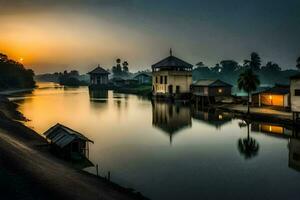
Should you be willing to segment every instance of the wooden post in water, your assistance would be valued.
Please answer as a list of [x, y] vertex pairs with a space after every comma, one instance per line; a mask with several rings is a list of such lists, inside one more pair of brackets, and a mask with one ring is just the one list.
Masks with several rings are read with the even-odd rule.
[[98, 172], [98, 164], [96, 164], [96, 171], [97, 177], [99, 175]]
[[108, 180], [110, 183], [110, 175], [111, 175], [110, 171], [108, 171]]

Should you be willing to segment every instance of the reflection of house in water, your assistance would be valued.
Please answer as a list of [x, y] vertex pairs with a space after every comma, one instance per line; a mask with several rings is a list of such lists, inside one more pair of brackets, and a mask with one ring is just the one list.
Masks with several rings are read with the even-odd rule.
[[200, 121], [212, 126], [219, 128], [232, 120], [232, 114], [216, 110], [212, 109], [208, 110], [198, 110], [194, 108], [192, 112], [192, 117], [197, 120], [201, 120]]
[[108, 90], [102, 89], [99, 89], [95, 90], [89, 90], [89, 94], [91, 102], [92, 101], [106, 101], [106, 100], [108, 97]]
[[290, 138], [289, 143], [289, 167], [294, 169], [298, 171], [300, 171], [300, 139], [294, 138]]
[[190, 127], [192, 126], [191, 117], [191, 113], [190, 108], [185, 106], [179, 105], [170, 104], [163, 102], [159, 102], [153, 101], [152, 104], [153, 126], [154, 126], [160, 129], [169, 134], [170, 138], [170, 143], [172, 142], [172, 138], [174, 134], [178, 132], [182, 129], [185, 128]]
[[289, 129], [282, 126], [272, 124], [262, 123], [257, 123], [253, 122], [255, 123], [251, 123], [251, 130], [254, 131], [263, 133], [272, 134], [275, 136], [289, 137], [293, 135], [293, 131]]

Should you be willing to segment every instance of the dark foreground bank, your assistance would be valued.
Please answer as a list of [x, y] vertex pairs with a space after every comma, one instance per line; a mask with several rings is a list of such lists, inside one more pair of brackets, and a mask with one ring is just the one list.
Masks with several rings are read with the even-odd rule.
[[113, 183], [107, 181], [103, 178], [95, 176], [84, 171], [73, 168], [71, 164], [57, 158], [49, 153], [46, 141], [34, 131], [25, 126], [21, 123], [11, 119], [10, 117], [17, 119], [24, 119], [23, 115], [15, 110], [16, 106], [12, 103], [8, 102], [6, 98], [1, 97], [0, 105], [0, 185], [1, 199], [64, 199], [103, 199], [107, 200], [147, 199], [131, 189], [127, 189]]

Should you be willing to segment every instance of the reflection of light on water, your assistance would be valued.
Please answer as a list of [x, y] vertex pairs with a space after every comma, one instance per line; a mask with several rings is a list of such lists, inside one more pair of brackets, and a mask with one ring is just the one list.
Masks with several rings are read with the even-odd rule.
[[262, 124], [261, 127], [261, 131], [266, 132], [278, 134], [284, 134], [284, 128], [280, 126], [270, 125]]

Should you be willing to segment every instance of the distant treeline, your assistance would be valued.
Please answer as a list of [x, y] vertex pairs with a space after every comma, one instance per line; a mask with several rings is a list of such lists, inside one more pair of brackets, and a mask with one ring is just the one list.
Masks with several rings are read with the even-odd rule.
[[[262, 65], [262, 62], [260, 57], [257, 53], [253, 52], [249, 60], [244, 60], [244, 63], [241, 65], [237, 62], [233, 60], [224, 60], [217, 64], [213, 67], [207, 67], [204, 63], [200, 62], [196, 64], [196, 68], [194, 68], [193, 73], [193, 80], [206, 79], [220, 79], [227, 82], [233, 84], [231, 85], [236, 85], [239, 75], [243, 72], [248, 68], [251, 68], [259, 77], [261, 85], [274, 85], [275, 83], [284, 84], [289, 84], [289, 77], [300, 72], [297, 70], [282, 70], [280, 66], [276, 63], [269, 61], [266, 65]], [[300, 62], [299, 57], [295, 66], [298, 68]]]
[[34, 74], [33, 70], [24, 68], [23, 64], [8, 58], [8, 56], [1, 53], [0, 54], [0, 90], [12, 89], [16, 89], [31, 88], [35, 87]]
[[80, 75], [78, 71], [76, 70], [72, 70], [69, 72], [65, 70], [64, 72], [56, 72], [52, 74], [48, 73], [49, 74], [43, 74], [35, 76], [35, 78], [37, 81], [46, 82], [54, 82], [58, 83], [62, 85], [71, 86], [77, 86], [88, 85], [88, 75]]

